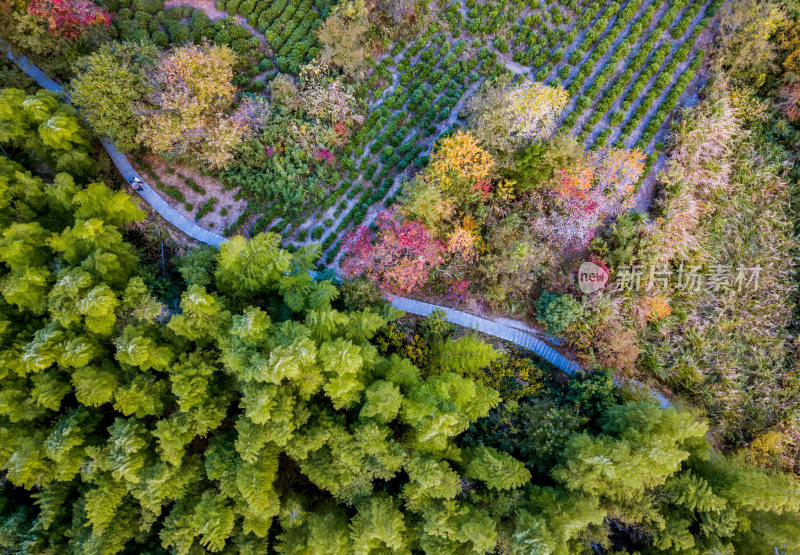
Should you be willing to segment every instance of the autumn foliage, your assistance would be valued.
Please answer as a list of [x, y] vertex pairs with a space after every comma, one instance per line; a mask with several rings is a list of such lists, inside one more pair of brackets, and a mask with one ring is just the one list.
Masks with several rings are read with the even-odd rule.
[[491, 155], [479, 145], [472, 133], [457, 130], [453, 135], [440, 140], [437, 147], [433, 152], [427, 174], [430, 178], [437, 181], [442, 190], [452, 192], [457, 187], [471, 184], [475, 191], [479, 185], [488, 183], [494, 163]]
[[28, 12], [46, 22], [49, 33], [71, 40], [76, 39], [91, 26], [98, 25], [109, 26], [111, 22], [111, 15], [107, 11], [87, 0], [32, 0], [28, 6]]
[[568, 94], [563, 88], [547, 86], [539, 82], [526, 82], [515, 85], [485, 85], [481, 92], [473, 97], [468, 104], [468, 126], [483, 147], [488, 149], [497, 159], [498, 164], [508, 167], [515, 152], [533, 142], [548, 139], [556, 129], [558, 119], [568, 102]]
[[568, 102], [568, 93], [562, 87], [550, 87], [538, 82], [531, 82], [512, 88], [506, 93], [507, 107], [507, 112], [510, 122], [510, 132], [529, 142], [544, 139], [549, 137], [555, 130], [558, 117]]
[[638, 149], [628, 150], [611, 149], [588, 154], [574, 162], [572, 166], [557, 170], [549, 186], [555, 205], [551, 211], [537, 220], [537, 227], [564, 247], [585, 246], [594, 236], [597, 229], [606, 218], [618, 215], [631, 207], [634, 189], [643, 173], [645, 165], [645, 154]]
[[233, 158], [233, 150], [249, 131], [244, 118], [226, 115], [223, 111], [230, 107], [234, 100], [235, 87], [231, 84], [236, 57], [233, 51], [226, 46], [204, 44], [183, 46], [162, 54], [158, 61], [152, 80], [154, 91], [150, 98], [150, 105], [144, 110], [137, 140], [154, 151], [165, 155], [179, 157], [188, 156], [205, 161], [208, 166], [217, 169], [226, 167]]
[[434, 237], [422, 223], [407, 219], [401, 219], [394, 210], [387, 210], [378, 215], [376, 222], [377, 232], [372, 234], [367, 226], [362, 225], [350, 234], [345, 249], [345, 260], [342, 265], [342, 271], [349, 276], [366, 276], [376, 282], [382, 291], [401, 294], [422, 287], [428, 280], [429, 272], [441, 263], [445, 246], [443, 242]]
[[800, 81], [796, 81], [783, 87], [780, 91], [780, 95], [784, 101], [781, 105], [785, 115], [790, 121], [795, 122], [800, 121]]
[[[456, 283], [458, 292], [450, 297], [466, 298], [471, 282], [486, 281], [485, 273], [508, 275], [510, 282], [503, 287], [522, 294], [530, 285], [528, 276], [543, 272], [550, 265], [551, 253], [575, 253], [584, 249], [602, 226], [632, 206], [633, 192], [645, 169], [645, 155], [641, 151], [610, 149], [591, 153], [554, 144], [547, 148], [564, 150], [564, 155], [550, 155], [551, 177], [533, 191], [517, 187], [515, 180], [504, 177], [504, 169], [496, 167], [493, 155], [481, 145], [472, 132], [460, 130], [437, 141], [426, 169], [405, 187], [400, 209], [379, 216], [377, 234], [362, 226], [350, 236], [344, 256], [343, 268], [348, 275], [370, 277], [386, 292], [404, 293], [427, 284], [432, 269], [438, 269], [438, 285], [450, 291]], [[509, 216], [527, 213], [527, 218]], [[508, 298], [501, 292], [496, 298]]]
[[459, 256], [465, 260], [472, 260], [477, 256], [480, 239], [479, 231], [476, 226], [474, 220], [469, 216], [461, 223], [456, 225], [452, 232], [447, 236], [446, 243], [446, 249], [448, 253]]

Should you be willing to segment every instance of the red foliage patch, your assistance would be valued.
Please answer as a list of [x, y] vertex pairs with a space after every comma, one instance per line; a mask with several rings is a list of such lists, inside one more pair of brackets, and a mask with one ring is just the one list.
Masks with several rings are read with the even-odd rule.
[[333, 154], [329, 151], [325, 149], [321, 149], [315, 154], [317, 161], [323, 161], [329, 164], [334, 164], [334, 158]]
[[87, 0], [32, 0], [28, 6], [28, 12], [46, 22], [50, 33], [72, 40], [76, 39], [87, 29], [94, 25], [102, 25], [109, 26], [111, 22], [111, 15], [107, 11]]
[[366, 225], [360, 226], [348, 235], [345, 246], [345, 259], [341, 267], [345, 274], [353, 277], [362, 275], [374, 280], [384, 292], [401, 294], [423, 286], [428, 280], [430, 271], [441, 263], [445, 245], [431, 234], [422, 223], [410, 220], [401, 220], [393, 210], [380, 212], [375, 223], [378, 232], [372, 233]]

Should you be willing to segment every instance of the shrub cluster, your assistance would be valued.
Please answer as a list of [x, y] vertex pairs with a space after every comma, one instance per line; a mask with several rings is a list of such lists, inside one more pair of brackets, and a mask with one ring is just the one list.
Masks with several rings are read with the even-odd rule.
[[201, 205], [197, 212], [195, 216], [195, 220], [199, 220], [212, 211], [217, 201], [217, 198], [211, 197]]
[[311, 0], [304, 0], [300, 2], [291, 2], [287, 0], [279, 0], [272, 2], [264, 0], [217, 0], [217, 8], [232, 14], [238, 14], [247, 19], [248, 23], [264, 34], [275, 54], [277, 67], [282, 72], [297, 73], [300, 67], [315, 57], [319, 50], [316, 39], [315, 30], [330, 8], [330, 0], [317, 0], [316, 4]]
[[112, 23], [113, 34], [122, 41], [133, 41], [150, 40], [161, 48], [166, 48], [173, 44], [183, 44], [189, 42], [199, 43], [205, 40], [222, 45], [227, 45], [242, 56], [258, 56], [259, 41], [245, 28], [238, 24], [233, 17], [211, 22], [204, 11], [187, 6], [164, 8], [164, 1], [148, 0], [105, 0], [104, 7], [115, 13]]

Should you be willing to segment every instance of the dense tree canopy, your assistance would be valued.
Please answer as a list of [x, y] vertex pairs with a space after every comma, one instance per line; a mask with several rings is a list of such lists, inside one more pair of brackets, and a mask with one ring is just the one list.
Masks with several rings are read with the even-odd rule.
[[235, 88], [232, 83], [236, 54], [229, 47], [207, 44], [181, 46], [159, 54], [152, 42], [105, 44], [97, 51], [76, 61], [73, 67], [77, 73], [69, 88], [72, 100], [86, 115], [88, 123], [98, 134], [112, 138], [123, 150], [144, 146], [170, 159], [179, 159], [215, 169], [229, 166], [236, 148], [260, 118], [248, 103], [240, 105], [239, 110], [229, 114], [235, 100]]
[[46, 162], [53, 170], [66, 172], [78, 176], [88, 175], [94, 168], [94, 163], [89, 155], [89, 136], [81, 126], [74, 110], [69, 106], [59, 102], [56, 94], [40, 89], [34, 96], [28, 96], [20, 89], [2, 89], [0, 93], [0, 144], [15, 149], [24, 160]]
[[476, 135], [483, 146], [487, 148], [502, 162], [508, 165], [516, 152], [532, 142], [548, 139], [555, 131], [557, 121], [568, 100], [568, 94], [563, 88], [547, 86], [539, 82], [529, 82], [513, 85], [500, 83], [486, 84], [481, 92], [469, 100], [469, 127]]
[[87, 122], [98, 135], [111, 138], [120, 149], [129, 150], [137, 145], [136, 137], [139, 127], [139, 119], [135, 109], [152, 91], [152, 87], [147, 78], [147, 72], [151, 71], [157, 55], [157, 50], [155, 46], [146, 42], [140, 43], [114, 43], [104, 45], [95, 52], [76, 61], [74, 67], [77, 75], [70, 83], [69, 92], [72, 102], [81, 109]]
[[[370, 554], [772, 554], [800, 552], [800, 451], [796, 253], [800, 128], [800, 12], [799, 0], [597, 2], [592, 0], [425, 2], [410, 0], [221, 0], [198, 9], [161, 0], [14, 0], [0, 3], [0, 34], [61, 82], [78, 112], [50, 92], [0, 89], [0, 550], [3, 554], [118, 553]], [[154, 258], [144, 214], [128, 194], [103, 184], [108, 163], [84, 125], [126, 151], [149, 152], [153, 181], [199, 221], [221, 197], [219, 217], [242, 206], [221, 247], [197, 246]], [[406, 318], [383, 300], [386, 293], [436, 298], [436, 302], [530, 316], [586, 369], [566, 376], [532, 355], [449, 324], [440, 310], [423, 319]], [[580, 295], [574, 275], [583, 260], [610, 274], [608, 288]], [[651, 381], [706, 410], [662, 407], [646, 386], [627, 377]], [[353, 278], [340, 282], [333, 271], [316, 272], [322, 251], [308, 242], [322, 239], [326, 262]], [[8, 87], [30, 83], [0, 66]], [[695, 288], [683, 273], [709, 269]], [[735, 291], [745, 269], [760, 277]]]
[[[281, 251], [274, 233], [226, 242], [218, 251], [199, 248], [179, 263], [186, 285], [172, 309], [149, 287], [137, 249], [126, 239], [126, 226], [143, 216], [127, 195], [61, 172], [48, 182], [14, 161], [2, 160], [0, 239], [0, 386], [0, 545], [10, 553], [218, 552], [339, 553], [399, 552], [454, 553], [576, 553], [595, 545], [654, 552], [761, 552], [766, 545], [798, 545], [800, 483], [709, 452], [705, 424], [689, 413], [660, 409], [643, 395], [622, 394], [607, 375], [577, 376], [566, 387], [530, 388], [522, 399], [494, 389], [486, 367], [513, 379], [537, 380], [537, 374], [510, 364], [491, 347], [469, 336], [457, 339], [440, 318], [428, 320], [410, 342], [389, 323], [400, 315], [381, 304], [342, 311], [336, 285], [309, 277], [316, 250]], [[29, 127], [21, 134], [4, 135], [0, 143], [38, 150], [39, 128]], [[533, 419], [518, 429], [506, 426], [523, 415], [542, 415], [545, 432], [532, 429]], [[64, 145], [44, 132], [43, 145], [56, 153]]]

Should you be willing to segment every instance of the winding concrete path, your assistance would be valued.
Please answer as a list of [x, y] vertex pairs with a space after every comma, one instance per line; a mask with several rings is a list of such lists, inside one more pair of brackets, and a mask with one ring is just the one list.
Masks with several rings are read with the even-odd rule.
[[[392, 306], [406, 312], [421, 316], [427, 316], [437, 309], [445, 311], [445, 321], [501, 339], [533, 352], [563, 372], [571, 374], [582, 369], [579, 364], [563, 355], [544, 342], [534, 336], [518, 328], [527, 326], [521, 322], [506, 320], [515, 325], [508, 325], [453, 309], [397, 296], [393, 296], [388, 299]], [[636, 389], [643, 388], [656, 400], [661, 408], [669, 408], [673, 406], [666, 397], [637, 381], [615, 376], [614, 381], [619, 385], [628, 385]]]
[[143, 181], [133, 168], [124, 154], [118, 151], [109, 139], [101, 139], [103, 146], [125, 180], [129, 183], [136, 177], [140, 180], [140, 190], [134, 189], [158, 214], [185, 234], [203, 243], [210, 244], [218, 247], [228, 239], [202, 228], [169, 205], [153, 188]]
[[389, 298], [390, 303], [396, 308], [417, 315], [426, 316], [438, 309], [445, 311], [445, 318], [448, 322], [508, 341], [533, 352], [566, 373], [572, 373], [580, 368], [578, 363], [569, 359], [533, 335], [511, 326], [453, 309], [406, 298], [394, 296]]
[[[169, 205], [159, 194], [138, 175], [124, 154], [117, 150], [109, 139], [101, 139], [101, 143], [125, 180], [130, 184], [137, 177], [140, 183], [138, 188], [132, 187], [159, 215], [185, 234], [201, 242], [218, 246], [227, 240], [223, 237], [215, 234], [199, 226]], [[8, 56], [16, 65], [43, 88], [61, 95], [65, 94], [63, 88], [56, 82], [48, 77], [43, 71], [29, 62], [25, 56], [15, 53], [10, 45], [1, 38], [0, 43]]]
[[[392, 306], [405, 312], [425, 317], [437, 309], [445, 311], [445, 318], [448, 322], [507, 341], [532, 352], [567, 374], [580, 370], [579, 364], [569, 359], [533, 335], [522, 330], [526, 325], [521, 322], [509, 322], [515, 325], [509, 325], [480, 317], [450, 308], [397, 296], [393, 296], [388, 299]], [[162, 217], [184, 233], [203, 243], [219, 246], [227, 239], [202, 228], [178, 212], [162, 199], [135, 171], [123, 153], [119, 152], [108, 139], [101, 139], [102, 144], [121, 174], [129, 183], [135, 178], [139, 178], [141, 190], [137, 190], [138, 194]], [[25, 56], [14, 53], [8, 43], [0, 39], [0, 43], [10, 59], [43, 88], [63, 95], [63, 88], [34, 65], [30, 64]], [[653, 390], [652, 394], [662, 408], [671, 407], [670, 401]]]

